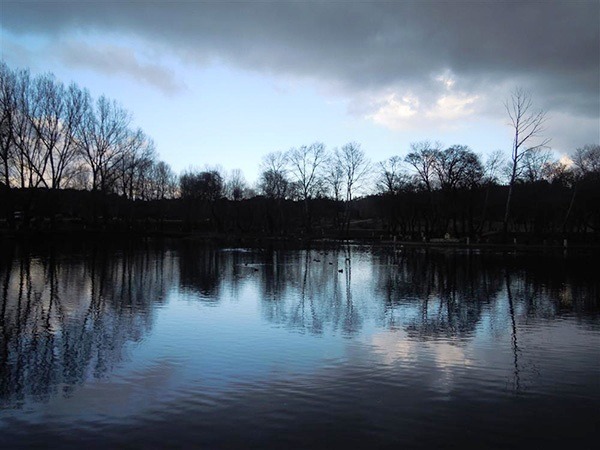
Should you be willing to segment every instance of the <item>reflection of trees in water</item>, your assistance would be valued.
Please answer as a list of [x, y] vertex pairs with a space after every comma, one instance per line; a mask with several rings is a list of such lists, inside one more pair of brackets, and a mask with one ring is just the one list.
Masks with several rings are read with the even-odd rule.
[[382, 319], [389, 327], [405, 327], [411, 336], [425, 339], [443, 337], [467, 337], [473, 332], [486, 305], [497, 297], [502, 287], [501, 269], [483, 270], [478, 255], [410, 250], [404, 250], [398, 255], [391, 255], [385, 251], [377, 254], [377, 263], [374, 267], [377, 293], [384, 297], [385, 307]]
[[530, 364], [523, 357], [520, 343], [524, 332], [521, 328], [522, 324], [527, 324], [532, 318], [553, 319], [563, 314], [578, 313], [583, 321], [594, 327], [594, 316], [600, 312], [600, 282], [595, 274], [597, 264], [592, 258], [549, 258], [539, 255], [526, 257], [508, 254], [504, 259], [505, 267], [505, 290], [510, 328], [513, 359], [513, 386], [516, 391], [520, 391], [522, 387], [524, 367]]
[[[402, 326], [414, 337], [425, 339], [444, 337], [467, 337], [474, 331], [486, 309], [493, 315], [494, 321], [510, 321], [514, 333], [517, 322], [533, 318], [552, 318], [564, 312], [581, 311], [599, 311], [599, 284], [596, 277], [588, 270], [595, 265], [585, 258], [563, 258], [559, 256], [528, 254], [513, 255], [493, 254], [480, 252], [430, 251], [403, 249], [403, 253], [394, 255], [382, 250], [376, 254], [377, 262], [374, 266], [377, 294], [383, 297], [386, 307], [381, 319], [390, 327]], [[507, 302], [506, 308], [492, 309], [498, 302]], [[418, 308], [418, 314], [409, 314]], [[505, 316], [499, 317], [499, 310]]]
[[210, 247], [201, 247], [183, 243], [179, 248], [179, 255], [181, 260], [180, 269], [180, 280], [182, 288], [198, 293], [205, 299], [218, 299], [218, 291], [223, 270], [222, 254], [217, 249]]
[[594, 314], [600, 313], [600, 280], [597, 276], [598, 260], [592, 257], [571, 257], [563, 258], [540, 254], [538, 255], [506, 255], [502, 260], [506, 274], [506, 283], [510, 288], [512, 298], [514, 305], [514, 313], [517, 321], [524, 321], [532, 317], [546, 319], [552, 319], [563, 314], [581, 314], [582, 321], [594, 321]]
[[519, 358], [519, 352], [517, 332], [517, 326], [515, 316], [515, 311], [509, 270], [507, 270], [505, 274], [506, 286], [506, 294], [508, 302], [509, 311], [511, 326], [511, 342], [513, 354], [514, 374], [514, 388], [519, 391], [520, 387], [520, 381]]
[[122, 360], [126, 343], [142, 339], [152, 325], [152, 305], [162, 300], [176, 273], [170, 258], [166, 260], [164, 251], [147, 248], [129, 248], [117, 254], [100, 247], [92, 247], [87, 254], [65, 252], [61, 247], [60, 255], [53, 247], [37, 258], [15, 247], [4, 254], [0, 268], [1, 297], [0, 316], [0, 400], [4, 405], [17, 406], [28, 398], [44, 400], [62, 389], [65, 395], [76, 385], [83, 383], [88, 377], [102, 377]]
[[401, 328], [417, 339], [451, 338], [467, 339], [486, 313], [492, 326], [512, 333], [516, 372], [519, 367], [517, 340], [521, 324], [533, 318], [551, 318], [561, 314], [583, 312], [582, 321], [600, 311], [599, 282], [595, 275], [596, 262], [585, 259], [554, 257], [547, 255], [497, 255], [473, 252], [446, 252], [403, 249], [402, 253], [394, 254], [388, 249], [364, 251], [348, 246], [327, 249], [297, 250], [224, 251], [199, 245], [182, 244], [170, 250], [161, 243], [121, 247], [118, 253], [100, 245], [75, 251], [49, 249], [37, 256], [10, 245], [0, 250], [0, 402], [14, 407], [30, 397], [47, 398], [62, 389], [67, 391], [89, 378], [104, 376], [122, 359], [127, 343], [141, 339], [152, 327], [153, 305], [163, 300], [168, 290], [177, 285], [198, 293], [202, 301], [220, 301], [228, 289], [234, 299], [243, 294], [257, 295], [263, 316], [272, 323], [296, 330], [317, 334], [336, 332], [351, 335], [359, 332], [368, 318], [390, 328]]
[[323, 250], [305, 250], [292, 252], [277, 250], [269, 251], [265, 257], [265, 265], [262, 273], [261, 294], [263, 314], [269, 321], [298, 330], [321, 334], [326, 327], [334, 331], [340, 330], [345, 333], [354, 333], [360, 328], [361, 316], [353, 301], [351, 270], [351, 258], [344, 248]]
[[[261, 261], [261, 297], [264, 316], [271, 322], [313, 333], [322, 333], [325, 327], [351, 334], [360, 330], [365, 318], [371, 317], [390, 328], [404, 328], [412, 338], [425, 339], [450, 338], [466, 339], [472, 336], [484, 313], [490, 315], [492, 327], [511, 322], [511, 316], [517, 321], [558, 315], [565, 311], [598, 310], [598, 283], [590, 273], [581, 273], [580, 269], [590, 264], [581, 259], [564, 259], [550, 255], [510, 256], [488, 253], [406, 249], [395, 254], [388, 249], [374, 249], [371, 257], [355, 259], [366, 254], [349, 247], [325, 250], [285, 251], [273, 250], [264, 254]], [[516, 264], [511, 273], [511, 300], [513, 308], [509, 308], [506, 269]], [[369, 270], [370, 276], [365, 279], [364, 271]], [[354, 277], [355, 270], [359, 277], [358, 282]]]

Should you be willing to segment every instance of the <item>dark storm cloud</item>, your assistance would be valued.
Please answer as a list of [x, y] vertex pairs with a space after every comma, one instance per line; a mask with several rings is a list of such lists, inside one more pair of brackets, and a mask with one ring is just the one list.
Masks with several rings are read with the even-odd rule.
[[376, 90], [412, 85], [424, 92], [434, 87], [431, 80], [437, 74], [451, 70], [460, 89], [486, 91], [517, 82], [533, 89], [546, 107], [558, 108], [576, 114], [597, 117], [599, 109], [600, 34], [599, 29], [600, 2], [556, 1], [532, 2], [465, 1], [457, 2], [266, 2], [204, 3], [171, 1], [161, 2], [105, 2], [95, 1], [73, 2], [14, 2], [4, 0], [2, 26], [15, 34], [40, 34], [63, 37], [72, 32], [117, 33], [142, 39], [152, 46], [193, 61], [219, 60], [248, 69], [311, 78], [348, 92]]

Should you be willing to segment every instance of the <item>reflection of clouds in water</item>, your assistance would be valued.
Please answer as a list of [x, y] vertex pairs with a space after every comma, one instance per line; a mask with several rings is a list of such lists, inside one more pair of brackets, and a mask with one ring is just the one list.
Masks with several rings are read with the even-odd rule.
[[422, 342], [409, 339], [405, 331], [375, 333], [371, 338], [370, 343], [375, 353], [380, 357], [382, 362], [387, 365], [397, 364], [411, 366], [418, 361], [422, 363], [424, 360], [432, 363], [437, 370], [432, 380], [432, 388], [444, 394], [450, 393], [461, 370], [473, 366], [473, 361], [466, 347], [460, 346], [450, 341], [442, 341]]
[[456, 380], [460, 375], [461, 368], [472, 366], [472, 361], [465, 353], [465, 348], [449, 342], [436, 342], [433, 349], [436, 365], [441, 370], [435, 384], [435, 388], [442, 393], [447, 394], [451, 392]]
[[398, 331], [396, 332], [387, 332], [377, 333], [372, 336], [370, 344], [371, 344], [376, 354], [378, 354], [381, 358], [383, 363], [390, 365], [400, 361], [412, 361], [416, 360], [416, 347], [414, 343], [407, 339], [406, 332], [402, 331]]
[[434, 349], [434, 353], [436, 361], [438, 367], [447, 370], [462, 366], [463, 367], [467, 367], [472, 365], [472, 360], [466, 355], [465, 348], [449, 342], [436, 343]]

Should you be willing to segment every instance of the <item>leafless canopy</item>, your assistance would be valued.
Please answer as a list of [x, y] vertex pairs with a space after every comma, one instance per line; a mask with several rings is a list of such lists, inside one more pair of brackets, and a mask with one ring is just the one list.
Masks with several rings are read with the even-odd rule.
[[505, 103], [505, 108], [510, 120], [510, 125], [514, 132], [514, 137], [511, 155], [511, 163], [509, 189], [506, 203], [504, 219], [504, 231], [507, 231], [513, 187], [520, 173], [522, 161], [529, 154], [540, 150], [547, 147], [550, 141], [549, 137], [544, 139], [543, 135], [546, 130], [545, 126], [547, 119], [546, 111], [534, 109], [531, 93], [519, 87], [514, 90], [509, 98]]
[[322, 183], [322, 171], [326, 157], [325, 147], [323, 143], [316, 142], [310, 145], [304, 145], [298, 148], [293, 148], [288, 152], [287, 157], [290, 164], [290, 170], [299, 188], [300, 199], [307, 200], [319, 193]]
[[537, 110], [533, 107], [532, 95], [521, 87], [514, 89], [509, 99], [505, 103], [505, 108], [509, 117], [511, 126], [514, 131], [514, 138], [512, 150], [512, 160], [516, 170], [517, 165], [527, 152], [547, 147], [550, 141], [550, 138], [543, 138], [543, 135], [546, 130], [547, 112], [541, 109]]
[[356, 192], [366, 180], [371, 171], [371, 164], [358, 143], [351, 142], [344, 145], [341, 149], [334, 152], [334, 158], [344, 174], [344, 181], [346, 189], [346, 201], [350, 202]]
[[282, 152], [272, 152], [264, 156], [261, 166], [261, 172], [259, 182], [259, 191], [268, 198], [285, 199], [289, 195], [290, 183], [287, 176], [288, 172], [287, 166], [288, 162], [287, 155]]

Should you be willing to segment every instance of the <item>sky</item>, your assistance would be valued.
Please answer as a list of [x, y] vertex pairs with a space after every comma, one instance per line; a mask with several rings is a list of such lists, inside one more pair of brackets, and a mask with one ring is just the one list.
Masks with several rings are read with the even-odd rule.
[[154, 139], [159, 154], [177, 173], [189, 168], [220, 167], [226, 171], [241, 169], [250, 183], [257, 179], [260, 162], [265, 154], [322, 141], [329, 150], [356, 141], [373, 162], [408, 154], [411, 142], [426, 140], [467, 145], [483, 157], [496, 150], [510, 153], [512, 136], [504, 103], [517, 86], [530, 91], [535, 107], [548, 111], [546, 135], [557, 158], [572, 153], [576, 148], [600, 142], [600, 0], [590, 1], [368, 1], [150, 1], [106, 0], [54, 1], [0, 0], [0, 57], [13, 69], [28, 68], [34, 73], [52, 72], [65, 83], [74, 81], [97, 97], [105, 93], [133, 114], [134, 123]]

